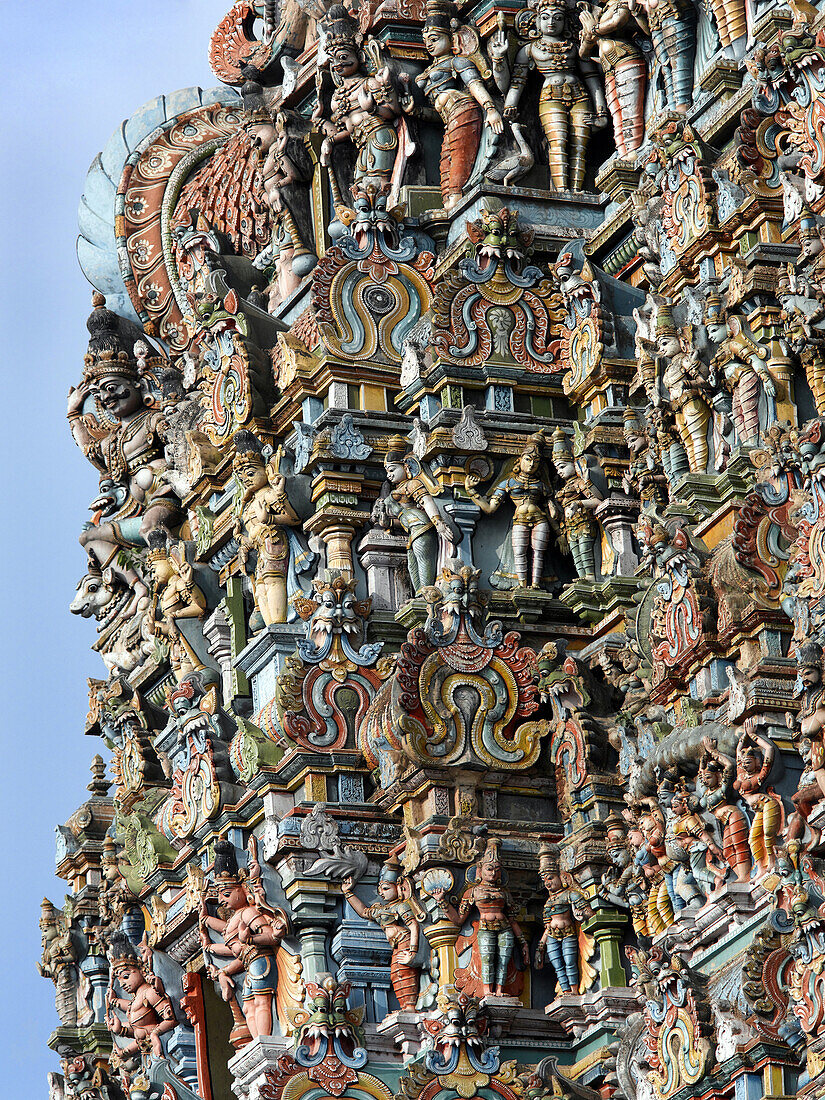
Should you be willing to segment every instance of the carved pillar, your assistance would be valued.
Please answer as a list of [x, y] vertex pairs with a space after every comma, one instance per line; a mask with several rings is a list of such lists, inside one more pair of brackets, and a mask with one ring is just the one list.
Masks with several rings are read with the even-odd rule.
[[473, 566], [473, 552], [472, 541], [480, 512], [478, 506], [470, 502], [453, 500], [446, 503], [443, 508], [462, 532], [462, 540], [455, 549], [455, 556], [466, 565]]
[[404, 603], [406, 595], [400, 582], [399, 574], [406, 562], [406, 541], [403, 536], [398, 536], [379, 528], [371, 528], [358, 543], [359, 559], [367, 577], [367, 587], [373, 601], [372, 606], [374, 611], [395, 611]]
[[460, 930], [449, 919], [443, 918], [430, 925], [427, 929], [427, 938], [432, 947], [437, 951], [439, 963], [439, 985], [442, 987], [453, 984], [457, 961], [455, 953], [455, 946]]
[[626, 916], [617, 910], [606, 910], [599, 912], [585, 922], [583, 926], [585, 932], [593, 935], [600, 952], [600, 984], [602, 989], [627, 986], [627, 979], [621, 960], [620, 946], [626, 923]]
[[638, 502], [623, 496], [611, 496], [595, 509], [595, 515], [603, 526], [615, 554], [613, 574], [619, 576], [633, 576], [638, 563], [638, 557], [633, 544], [633, 529], [638, 513]]
[[198, 1090], [203, 1100], [212, 1100], [211, 1078], [209, 1070], [205, 1012], [202, 983], [202, 975], [195, 973], [185, 973], [183, 977], [183, 995], [181, 999], [181, 1006], [194, 1030], [195, 1052], [198, 1086]]

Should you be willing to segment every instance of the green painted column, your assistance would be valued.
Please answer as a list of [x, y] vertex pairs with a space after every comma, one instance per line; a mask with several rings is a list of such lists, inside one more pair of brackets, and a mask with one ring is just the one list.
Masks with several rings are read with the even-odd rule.
[[600, 951], [600, 983], [602, 988], [615, 987], [625, 987], [627, 983], [625, 972], [621, 961], [620, 946], [628, 916], [618, 910], [608, 909], [596, 913], [583, 924], [584, 931], [593, 936]]

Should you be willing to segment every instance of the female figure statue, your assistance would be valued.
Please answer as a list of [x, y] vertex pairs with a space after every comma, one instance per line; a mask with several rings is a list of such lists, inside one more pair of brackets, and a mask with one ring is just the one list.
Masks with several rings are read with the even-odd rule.
[[378, 896], [369, 907], [354, 894], [352, 877], [347, 877], [342, 884], [344, 896], [355, 911], [363, 918], [379, 925], [386, 936], [392, 950], [390, 972], [393, 989], [402, 1010], [415, 1011], [418, 996], [420, 968], [414, 965], [420, 941], [420, 915], [409, 896], [403, 895], [400, 867], [395, 863], [387, 861], [382, 868], [378, 885]]
[[508, 496], [515, 508], [512, 524], [511, 540], [515, 575], [521, 587], [540, 587], [545, 574], [545, 559], [551, 531], [551, 516], [554, 520], [560, 514], [552, 497], [548, 473], [543, 457], [544, 436], [538, 433], [529, 438], [514, 465], [496, 485], [489, 497], [482, 496], [475, 490], [481, 479], [476, 473], [468, 472], [465, 479], [465, 488], [470, 499], [486, 514], [494, 514]]
[[568, 10], [563, 0], [532, 0], [522, 19], [517, 19], [517, 29], [526, 31], [527, 41], [516, 54], [510, 86], [505, 99], [504, 119], [512, 122], [518, 119], [518, 105], [531, 70], [536, 69], [544, 80], [539, 101], [539, 115], [548, 145], [551, 190], [583, 190], [585, 175], [585, 155], [591, 131], [606, 122], [596, 111], [576, 65], [578, 51], [569, 24]]
[[278, 470], [280, 454], [267, 464], [260, 443], [252, 433], [241, 430], [234, 437], [236, 455], [232, 466], [237, 487], [235, 533], [240, 545], [239, 558], [244, 567], [251, 550], [257, 551], [257, 562], [252, 582], [255, 604], [263, 619], [265, 625], [286, 622], [288, 609], [288, 575], [304, 572], [312, 565], [314, 554], [304, 550], [297, 538], [289, 529], [301, 522], [285, 495], [286, 480]]
[[647, 21], [635, 6], [634, 0], [608, 0], [603, 5], [590, 8], [583, 4], [579, 6], [581, 30], [579, 44], [580, 57], [586, 58], [595, 52], [604, 74], [607, 103], [613, 121], [614, 137], [618, 154], [622, 158], [628, 157], [640, 148], [644, 135], [644, 102], [647, 71], [645, 60], [640, 50], [629, 40], [633, 19], [644, 33], [648, 33]]
[[711, 418], [710, 387], [707, 370], [701, 362], [695, 349], [686, 349], [674, 322], [669, 302], [661, 298], [657, 303], [656, 324], [656, 357], [662, 373], [662, 385], [674, 411], [676, 424], [687, 454], [691, 472], [706, 473], [709, 459], [708, 430]]
[[[719, 320], [708, 332], [712, 339], [722, 338], [722, 343], [711, 365], [717, 378], [721, 378], [732, 396], [732, 413], [739, 444], [747, 446], [759, 443], [760, 427], [767, 428], [776, 419], [774, 399], [777, 395], [777, 387], [767, 363], [768, 355], [767, 349], [758, 344], [741, 318], [734, 315]], [[768, 405], [768, 410], [765, 424], [760, 426], [759, 407], [760, 389], [764, 390]]]
[[[415, 79], [445, 127], [440, 164], [442, 196], [445, 210], [449, 210], [460, 200], [465, 185], [471, 176], [480, 145], [484, 119], [495, 135], [502, 134], [503, 121], [484, 82], [490, 78], [491, 72], [481, 51], [477, 32], [473, 28], [459, 24], [455, 5], [449, 0], [428, 0], [423, 33], [424, 44], [434, 62]], [[412, 96], [402, 101], [403, 109], [412, 110]]]
[[327, 13], [324, 26], [326, 32], [325, 47], [329, 59], [328, 67], [336, 87], [327, 106], [320, 86], [323, 70], [319, 69], [318, 105], [312, 119], [325, 135], [321, 147], [320, 164], [330, 168], [335, 145], [347, 140], [353, 141], [358, 153], [353, 184], [363, 188], [369, 183], [380, 186], [390, 184], [399, 144], [396, 122], [400, 114], [400, 106], [389, 69], [375, 65], [376, 73], [367, 72], [356, 24], [342, 4], [334, 4]]
[[597, 574], [595, 551], [600, 532], [599, 526], [592, 513], [602, 501], [602, 496], [590, 479], [586, 470], [574, 459], [567, 434], [560, 428], [553, 433], [553, 465], [563, 484], [556, 494], [556, 499], [562, 510], [562, 525], [579, 577], [585, 580], [595, 581]]
[[444, 519], [439, 512], [434, 498], [439, 492], [438, 486], [426, 475], [419, 461], [411, 452], [407, 442], [401, 435], [391, 438], [384, 465], [391, 488], [389, 494], [378, 499], [373, 508], [372, 519], [382, 527], [399, 526], [408, 533], [407, 554], [408, 568], [413, 589], [417, 595], [422, 588], [434, 584], [439, 558], [439, 536], [453, 546], [461, 540], [461, 534], [452, 522]]
[[729, 800], [729, 794], [736, 772], [735, 761], [721, 752], [712, 739], [705, 737], [702, 743], [705, 751], [700, 761], [698, 779], [703, 788], [699, 802], [700, 806], [713, 814], [719, 822], [722, 830], [722, 849], [726, 860], [733, 871], [738, 881], [746, 883], [749, 879], [752, 865], [748, 840], [748, 823], [744, 812]]
[[499, 855], [501, 840], [489, 839], [483, 855], [470, 874], [457, 909], [452, 903], [446, 901], [446, 891], [442, 888], [434, 889], [432, 895], [455, 925], [461, 926], [473, 912], [477, 913], [478, 921], [474, 944], [480, 965], [480, 977], [483, 988], [482, 996], [498, 996], [504, 994], [516, 942], [518, 942], [524, 965], [529, 965], [529, 947], [525, 936], [514, 915], [515, 906], [511, 894], [502, 884], [502, 867]]
[[733, 787], [741, 794], [754, 814], [749, 836], [749, 843], [754, 861], [761, 874], [770, 870], [774, 860], [774, 848], [783, 823], [783, 809], [780, 799], [772, 790], [764, 791], [764, 784], [770, 772], [775, 756], [775, 748], [764, 737], [746, 732], [738, 742], [736, 754], [736, 779]]
[[562, 992], [578, 993], [580, 984], [578, 919], [592, 914], [583, 894], [576, 886], [565, 886], [559, 870], [558, 859], [550, 845], [543, 845], [539, 853], [539, 873], [548, 894], [543, 911], [544, 931], [536, 950], [535, 965], [537, 969], [543, 968], [546, 958], [552, 965]]

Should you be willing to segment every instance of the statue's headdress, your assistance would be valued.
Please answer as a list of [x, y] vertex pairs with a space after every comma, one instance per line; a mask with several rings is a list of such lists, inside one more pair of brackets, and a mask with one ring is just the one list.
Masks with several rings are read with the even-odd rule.
[[543, 432], [540, 431], [528, 437], [523, 446], [522, 450], [522, 454], [537, 453], [541, 458], [546, 442]]
[[108, 954], [110, 965], [113, 969], [119, 966], [124, 965], [141, 968], [141, 961], [133, 944], [124, 933], [116, 931], [109, 937]]
[[263, 446], [254, 434], [247, 430], [241, 430], [234, 434], [233, 441], [235, 452], [235, 457], [233, 461], [233, 467], [247, 463], [251, 460], [257, 464], [264, 466]]
[[562, 458], [560, 457], [572, 458], [572, 448], [570, 440], [567, 434], [562, 428], [556, 428], [553, 434], [553, 454], [554, 458]]
[[539, 853], [539, 875], [560, 874], [559, 850], [558, 846], [545, 842], [540, 846]]
[[386, 458], [387, 461], [402, 462], [412, 450], [409, 443], [402, 435], [396, 435], [390, 438]]
[[96, 292], [92, 299], [93, 310], [87, 321], [87, 328], [90, 335], [87, 354], [84, 359], [83, 379], [90, 383], [115, 374], [137, 381], [138, 377], [137, 363], [131, 354], [124, 336], [120, 319], [115, 313], [107, 308], [105, 296]]
[[457, 9], [455, 4], [449, 0], [427, 0], [424, 28], [429, 27], [437, 28], [451, 34], [457, 30], [459, 25]]
[[624, 408], [623, 419], [623, 430], [625, 437], [642, 434], [643, 430], [642, 425], [637, 415], [638, 411], [635, 407], [629, 406]]
[[484, 864], [497, 866], [501, 866], [501, 861], [500, 852], [502, 841], [498, 838], [489, 838], [486, 843], [486, 847], [479, 861], [479, 865]]
[[796, 655], [797, 665], [800, 667], [815, 667], [822, 670], [823, 660], [823, 647], [817, 641], [810, 641], [800, 645], [797, 649]]
[[379, 877], [379, 881], [391, 883], [397, 883], [401, 875], [401, 867], [394, 857], [392, 857], [383, 864]]
[[148, 551], [146, 556], [148, 561], [162, 560], [168, 558], [168, 535], [165, 529], [161, 527], [157, 527], [148, 532], [146, 539], [148, 547]]
[[322, 25], [325, 33], [325, 49], [327, 53], [339, 46], [348, 46], [357, 51], [360, 47], [361, 39], [357, 24], [343, 4], [333, 4], [328, 11]]
[[226, 840], [217, 840], [214, 847], [213, 881], [218, 886], [239, 884], [243, 881], [238, 866], [234, 845]]
[[666, 336], [676, 336], [677, 332], [672, 313], [671, 307], [669, 303], [660, 301], [657, 305], [656, 320], [656, 333], [657, 337]]
[[717, 285], [712, 283], [707, 292], [703, 313], [703, 319], [705, 323], [719, 323], [725, 321], [726, 311], [725, 300]]

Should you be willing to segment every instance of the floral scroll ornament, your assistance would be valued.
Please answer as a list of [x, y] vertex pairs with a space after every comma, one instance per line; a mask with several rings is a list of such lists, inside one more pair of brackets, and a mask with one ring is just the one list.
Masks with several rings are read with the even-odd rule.
[[400, 366], [402, 342], [430, 305], [435, 245], [428, 238], [406, 232], [402, 208], [387, 209], [387, 190], [368, 185], [352, 188], [354, 207], [337, 207], [338, 216], [348, 228], [348, 232], [324, 256], [313, 273], [312, 302], [321, 339], [329, 353], [346, 359], [366, 360], [376, 357]]
[[[476, 623], [482, 611], [477, 599], [477, 571], [466, 569], [458, 574], [444, 569], [438, 587], [429, 587], [423, 592], [431, 607], [425, 628], [411, 631], [400, 655], [391, 691], [391, 721], [406, 754], [416, 762], [447, 764], [474, 759], [494, 768], [526, 768], [538, 759], [541, 737], [549, 728], [547, 723], [521, 721], [539, 708], [534, 651], [520, 645], [520, 637], [515, 631], [503, 636], [500, 622], [490, 622], [481, 636]], [[479, 702], [472, 714], [466, 714], [459, 701], [469, 690]]]
[[437, 285], [433, 306], [433, 345], [442, 361], [468, 366], [477, 366], [487, 361], [493, 353], [509, 358], [531, 372], [549, 374], [562, 370], [564, 365], [560, 355], [564, 307], [560, 296], [541, 267], [527, 263], [532, 248], [533, 230], [520, 226], [517, 213], [504, 208], [496, 211], [484, 210], [478, 220], [466, 223], [471, 253]]

